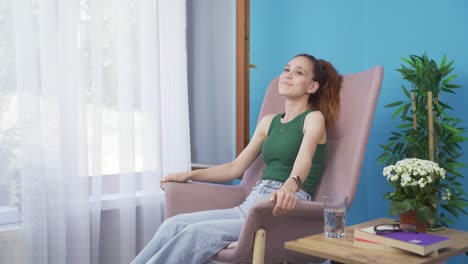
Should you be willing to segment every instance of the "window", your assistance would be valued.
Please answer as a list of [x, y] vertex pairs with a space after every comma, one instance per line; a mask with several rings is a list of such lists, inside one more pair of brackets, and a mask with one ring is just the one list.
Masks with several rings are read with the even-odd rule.
[[8, 3], [3, 2], [0, 5], [0, 99], [0, 224], [5, 223], [16, 222], [18, 219], [17, 209], [20, 205], [20, 193], [21, 189], [20, 182], [20, 173], [18, 163], [18, 147], [19, 142], [18, 138], [17, 115], [17, 99], [15, 95], [15, 71], [12, 23], [12, 17]]
[[[87, 143], [87, 152], [88, 176], [116, 175], [122, 172], [119, 153], [119, 126], [122, 116], [119, 107], [118, 88], [120, 75], [117, 60], [121, 59], [118, 53], [118, 21], [119, 15], [117, 2], [113, 0], [104, 0], [99, 2], [103, 15], [98, 23], [99, 31], [91, 19], [91, 0], [81, 0], [80, 24], [77, 33], [80, 61], [80, 86], [85, 102]], [[12, 7], [12, 1], [1, 1], [0, 6], [0, 224], [18, 221], [21, 204], [21, 173], [18, 154], [20, 149], [19, 114], [16, 81], [14, 30]], [[129, 114], [124, 114], [127, 123], [133, 123], [132, 135], [134, 150], [134, 161], [133, 172], [142, 172], [142, 125], [141, 98], [139, 89], [132, 89], [133, 94], [128, 94], [133, 100], [125, 107]], [[138, 20], [138, 12], [135, 1], [131, 1], [130, 22], [130, 33], [134, 41], [128, 41], [127, 45], [129, 52], [128, 65], [139, 65]], [[127, 85], [134, 87], [139, 87], [139, 68], [129, 67], [122, 70], [131, 72], [123, 82]], [[99, 89], [93, 89], [97, 79]], [[38, 24], [36, 11], [33, 18]], [[36, 9], [38, 2], [32, 1]], [[48, 120], [40, 120], [46, 125]]]
[[16, 96], [10, 95], [2, 95], [0, 98], [0, 120], [1, 124], [0, 131], [0, 207], [4, 206], [16, 208], [20, 206], [20, 193], [21, 189], [20, 182], [20, 173], [18, 163], [18, 144], [17, 111], [17, 103]]
[[[82, 84], [85, 91], [86, 101], [86, 119], [88, 146], [88, 176], [114, 175], [121, 172], [119, 152], [119, 125], [121, 115], [118, 108], [119, 102], [118, 94], [119, 76], [118, 62], [119, 58], [118, 51], [118, 2], [111, 0], [102, 1], [103, 14], [99, 29], [96, 32], [96, 24], [91, 23], [91, 0], [81, 0], [81, 6], [80, 27], [78, 35], [82, 65], [81, 74]], [[134, 171], [142, 172], [141, 123], [141, 98], [139, 89], [132, 89], [133, 94], [128, 95], [134, 100], [129, 107], [131, 115], [125, 118], [133, 119], [133, 130], [135, 161]], [[138, 40], [138, 12], [134, 1], [131, 1], [131, 16], [130, 23], [132, 39]], [[123, 44], [128, 45], [130, 65], [139, 65], [138, 57], [138, 41]], [[133, 67], [124, 70], [130, 70], [130, 75], [123, 82], [134, 87], [139, 87], [138, 68]], [[101, 83], [100, 90], [93, 90], [93, 83]], [[96, 160], [101, 161], [98, 170], [93, 167]], [[98, 50], [93, 50], [92, 41], [95, 48], [102, 47]], [[96, 68], [103, 70], [96, 72]]]

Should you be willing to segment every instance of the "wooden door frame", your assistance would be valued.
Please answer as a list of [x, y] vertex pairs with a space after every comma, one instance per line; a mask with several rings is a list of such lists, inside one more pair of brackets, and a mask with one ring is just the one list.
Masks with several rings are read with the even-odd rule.
[[250, 73], [249, 75], [250, 63], [250, 0], [236, 0], [236, 156], [238, 156], [248, 143], [250, 135], [249, 118], [250, 111], [249, 107], [250, 101], [249, 99], [250, 95], [249, 82]]

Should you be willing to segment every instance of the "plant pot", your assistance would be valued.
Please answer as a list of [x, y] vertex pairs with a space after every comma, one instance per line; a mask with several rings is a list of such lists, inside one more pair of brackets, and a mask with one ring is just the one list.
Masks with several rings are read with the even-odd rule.
[[422, 233], [426, 233], [427, 231], [427, 224], [419, 223], [416, 218], [416, 211], [414, 210], [410, 210], [406, 212], [399, 214], [399, 223], [402, 224], [416, 224], [416, 231]]

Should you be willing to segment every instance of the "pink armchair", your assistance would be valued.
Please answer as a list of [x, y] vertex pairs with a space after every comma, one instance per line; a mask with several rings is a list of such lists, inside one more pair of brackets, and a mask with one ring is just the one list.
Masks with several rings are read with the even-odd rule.
[[[341, 110], [339, 119], [335, 126], [327, 131], [328, 138], [327, 149], [327, 162], [322, 180], [312, 202], [299, 202], [294, 212], [284, 216], [272, 216], [273, 205], [267, 202], [256, 205], [249, 213], [239, 239], [235, 246], [224, 249], [217, 254], [213, 260], [221, 262], [234, 263], [279, 263], [283, 262], [304, 263], [322, 260], [284, 249], [284, 242], [323, 232], [323, 206], [320, 198], [325, 194], [331, 192], [345, 193], [349, 198], [348, 208], [352, 204], [359, 179], [368, 138], [383, 77], [383, 69], [380, 65], [365, 71], [353, 74], [345, 75], [341, 92]], [[165, 183], [165, 193], [166, 201], [165, 218], [181, 213], [210, 209], [229, 208], [240, 204], [261, 176], [264, 165], [260, 156], [244, 174], [240, 184], [235, 186], [205, 183]], [[278, 77], [271, 82], [265, 95], [260, 114], [259, 120], [265, 115], [272, 113], [280, 113], [284, 108], [284, 99], [278, 95]]]

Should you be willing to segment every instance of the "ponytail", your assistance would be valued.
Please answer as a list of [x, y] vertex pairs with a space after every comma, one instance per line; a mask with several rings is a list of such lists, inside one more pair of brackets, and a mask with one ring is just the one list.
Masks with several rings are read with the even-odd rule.
[[311, 95], [309, 99], [309, 103], [316, 107], [321, 111], [325, 118], [327, 127], [331, 126], [337, 121], [339, 113], [340, 103], [340, 98], [339, 93], [341, 88], [343, 77], [340, 75], [338, 73], [331, 63], [321, 59], [320, 58], [319, 63], [324, 70], [326, 74], [325, 82], [321, 84], [318, 90], [318, 94]]
[[308, 54], [302, 54], [295, 56], [297, 57], [301, 56], [309, 59], [314, 66], [314, 81], [319, 82], [319, 87], [315, 94], [311, 94], [309, 98], [309, 104], [316, 110], [320, 111], [324, 115], [327, 127], [330, 127], [334, 125], [338, 118], [340, 105], [340, 98], [339, 94], [342, 84], [343, 78], [337, 71], [332, 64], [324, 60], [315, 58], [315, 57]]

